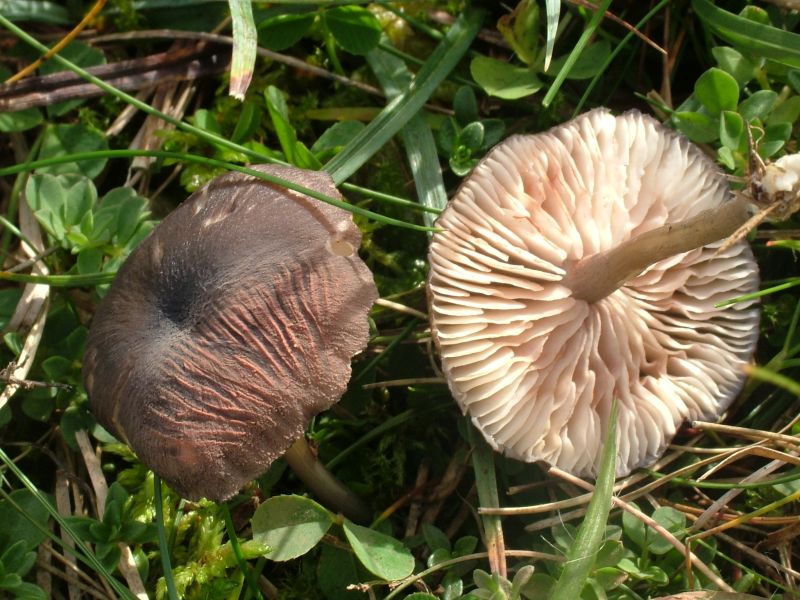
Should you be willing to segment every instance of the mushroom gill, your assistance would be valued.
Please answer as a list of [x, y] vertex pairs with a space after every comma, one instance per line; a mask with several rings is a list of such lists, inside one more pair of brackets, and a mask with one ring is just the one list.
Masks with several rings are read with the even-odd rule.
[[429, 297], [432, 329], [440, 350], [443, 369], [454, 397], [494, 448], [522, 461], [543, 461], [579, 475], [594, 475], [613, 398], [619, 401], [618, 475], [622, 475], [659, 457], [683, 420], [715, 418], [729, 406], [744, 382], [743, 368], [753, 355], [760, 316], [753, 300], [718, 309], [715, 303], [757, 290], [758, 271], [748, 245], [742, 241], [716, 254], [721, 241], [684, 251], [633, 271], [628, 280], [613, 283], [596, 298], [576, 293], [572, 275], [587, 257], [603, 256], [621, 244], [674, 223], [686, 223], [699, 214], [733, 206], [725, 178], [718, 168], [688, 141], [637, 111], [616, 117], [601, 108], [542, 134], [513, 136], [490, 152], [463, 184], [437, 222], [430, 249]]

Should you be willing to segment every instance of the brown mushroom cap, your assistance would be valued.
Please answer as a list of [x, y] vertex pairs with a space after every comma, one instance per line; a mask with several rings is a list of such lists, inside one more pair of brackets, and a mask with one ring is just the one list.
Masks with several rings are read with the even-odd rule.
[[759, 314], [753, 300], [718, 309], [714, 304], [758, 289], [758, 270], [747, 244], [742, 241], [715, 256], [716, 243], [659, 261], [609, 295], [592, 303], [578, 299], [561, 283], [573, 264], [645, 232], [689, 218], [730, 199], [727, 183], [719, 169], [687, 140], [635, 111], [616, 118], [606, 110], [596, 110], [543, 134], [514, 136], [492, 150], [466, 180], [435, 225], [442, 229], [431, 240], [429, 286], [431, 326], [441, 352], [442, 366], [455, 399], [494, 448], [522, 461], [543, 461], [579, 475], [594, 475], [613, 398], [619, 401], [618, 475], [659, 458], [680, 423], [687, 419], [709, 419], [719, 416], [739, 393], [757, 339]]
[[[367, 314], [378, 295], [370, 272], [358, 256], [361, 235], [348, 212], [251, 176], [232, 172], [214, 180], [174, 210], [128, 258], [92, 321], [84, 362], [84, 377], [91, 407], [100, 424], [131, 445], [142, 460], [185, 498], [225, 499], [262, 472], [302, 434], [311, 418], [337, 401], [348, 386], [351, 358], [365, 347], [368, 339]], [[328, 174], [285, 167], [259, 165], [254, 168], [341, 199]]]

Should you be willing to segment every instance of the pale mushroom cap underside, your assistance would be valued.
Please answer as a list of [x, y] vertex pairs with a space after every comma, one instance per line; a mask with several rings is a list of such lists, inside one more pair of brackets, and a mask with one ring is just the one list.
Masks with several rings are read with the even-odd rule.
[[683, 420], [717, 418], [738, 394], [757, 341], [759, 312], [753, 300], [718, 309], [714, 304], [757, 290], [759, 273], [747, 243], [741, 242], [716, 255], [720, 242], [657, 262], [609, 296], [592, 304], [574, 298], [561, 281], [570, 264], [667, 223], [680, 221], [730, 199], [725, 177], [695, 146], [649, 117], [633, 111], [618, 117], [601, 108], [542, 134], [513, 136], [490, 152], [464, 183], [437, 222], [430, 249], [429, 290], [432, 328], [440, 350], [443, 369], [456, 400], [494, 448], [522, 461], [543, 461], [579, 475], [595, 475], [613, 398], [618, 399], [618, 476], [657, 460]]

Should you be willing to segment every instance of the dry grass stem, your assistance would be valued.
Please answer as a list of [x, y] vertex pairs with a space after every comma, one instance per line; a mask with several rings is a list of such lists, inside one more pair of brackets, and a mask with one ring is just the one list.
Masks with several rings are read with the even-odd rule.
[[788, 446], [793, 450], [800, 452], [800, 440], [796, 437], [773, 432], [708, 422], [694, 421], [691, 427], [728, 434], [733, 436], [761, 441], [770, 440]]
[[368, 390], [369, 389], [385, 388], [390, 387], [399, 387], [425, 385], [446, 384], [446, 379], [439, 377], [431, 377], [427, 378], [417, 378], [401, 379], [378, 382], [371, 383], [362, 385], [362, 389]]
[[399, 303], [383, 298], [379, 298], [375, 303], [376, 305], [418, 318], [426, 322], [428, 321], [428, 316], [426, 313]]
[[[10, 399], [21, 387], [20, 382], [25, 380], [32, 366], [42, 338], [47, 317], [50, 293], [50, 286], [43, 284], [26, 284], [6, 331], [18, 331], [26, 337], [19, 355], [7, 370], [8, 382], [0, 395], [0, 408], [7, 404]], [[24, 197], [19, 203], [19, 211], [20, 229], [23, 235], [30, 243], [22, 242], [21, 250], [28, 259], [32, 259], [42, 254], [45, 250], [41, 230]], [[49, 273], [47, 266], [41, 261], [36, 261], [32, 266], [32, 273], [36, 275], [45, 275]]]
[[[75, 436], [91, 482], [96, 498], [96, 509], [99, 520], [103, 518], [108, 489], [100, 460], [95, 452], [86, 432], [82, 430], [76, 432]], [[147, 600], [148, 596], [143, 582], [134, 561], [130, 547], [126, 544], [120, 542], [121, 556], [118, 568], [123, 575], [131, 592], [140, 600]]]

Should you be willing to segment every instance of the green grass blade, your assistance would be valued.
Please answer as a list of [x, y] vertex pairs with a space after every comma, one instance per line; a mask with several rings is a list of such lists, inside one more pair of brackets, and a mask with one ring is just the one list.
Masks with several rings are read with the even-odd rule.
[[598, 27], [612, 0], [604, 0], [595, 8], [595, 12], [569, 56], [564, 65], [549, 88], [547, 93], [542, 101], [542, 106], [547, 107], [551, 104], [567, 76]]
[[224, 517], [226, 529], [236, 561], [240, 570], [251, 593], [258, 600], [263, 600], [263, 596], [243, 555], [229, 507], [228, 502], [221, 504], [221, 508]]
[[89, 287], [108, 283], [112, 282], [117, 272], [95, 273], [67, 275], [33, 275], [4, 271], [0, 271], [0, 280], [17, 282], [21, 283], [44, 284], [53, 287]]
[[607, 520], [611, 508], [614, 482], [616, 477], [617, 429], [617, 404], [614, 400], [609, 419], [607, 435], [604, 444], [601, 465], [593, 496], [588, 506], [585, 518], [568, 553], [564, 568], [551, 593], [550, 600], [574, 600], [581, 597], [581, 592], [595, 561], [595, 556], [603, 542]]
[[548, 69], [551, 61], [557, 32], [560, 13], [560, 0], [545, 0], [546, 12], [546, 44], [544, 62], [544, 72]]
[[177, 592], [171, 568], [169, 546], [167, 542], [164, 519], [161, 478], [154, 472], [154, 502], [158, 533], [158, 537], [162, 566], [168, 597], [171, 600], [178, 600]]
[[229, 6], [232, 22], [233, 44], [230, 77], [230, 95], [240, 100], [244, 100], [245, 94], [252, 78], [257, 52], [257, 34], [254, 20], [251, 0], [229, 0]]
[[721, 308], [738, 303], [760, 298], [800, 285], [800, 278], [796, 278], [752, 293], [746, 294], [715, 304], [715, 308]]
[[[441, 210], [446, 206], [447, 196], [442, 177], [434, 136], [428, 123], [421, 113], [418, 113], [399, 131], [411, 170], [420, 204], [426, 207]], [[388, 98], [393, 99], [410, 88], [413, 78], [403, 61], [380, 49], [373, 49], [366, 58]], [[423, 216], [426, 225], [433, 227], [436, 216], [427, 212]]]
[[748, 366], [748, 375], [756, 379], [773, 385], [781, 388], [793, 395], [800, 397], [800, 382], [781, 374], [765, 368], [756, 366]]
[[364, 164], [406, 124], [421, 108], [438, 86], [456, 66], [469, 47], [480, 27], [484, 16], [483, 11], [470, 6], [457, 20], [417, 74], [413, 83], [407, 91], [388, 103], [379, 115], [336, 156], [323, 169], [330, 173], [337, 185], [342, 183]]
[[767, 57], [779, 63], [796, 68], [800, 67], [800, 35], [742, 17], [717, 7], [708, 0], [692, 0], [692, 8], [697, 16], [718, 36], [741, 50], [761, 56]]
[[[479, 503], [480, 508], [500, 508], [493, 451], [485, 440], [469, 420], [467, 424], [468, 437], [472, 450], [472, 463], [474, 472]], [[505, 577], [505, 547], [501, 517], [496, 515], [482, 514], [480, 518], [483, 526], [486, 546], [492, 571], [496, 572]]]

